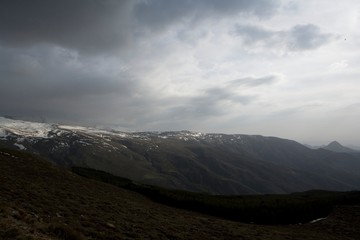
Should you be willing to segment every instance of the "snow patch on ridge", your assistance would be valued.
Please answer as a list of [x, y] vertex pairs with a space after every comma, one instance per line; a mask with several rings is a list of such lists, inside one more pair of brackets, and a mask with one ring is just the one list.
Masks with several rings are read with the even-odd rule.
[[5, 129], [0, 128], [0, 138], [6, 138], [7, 137], [7, 133], [6, 133]]
[[16, 143], [14, 143], [14, 146], [18, 147], [20, 150], [26, 150], [26, 147], [20, 144]]
[[105, 130], [87, 127], [77, 126], [62, 125], [58, 125], [59, 130], [60, 129], [67, 130], [74, 132], [78, 132], [85, 133], [91, 135], [95, 135], [99, 137], [103, 137], [103, 135], [110, 135], [122, 137], [128, 137], [128, 134], [121, 132], [116, 132]]
[[26, 121], [9, 119], [8, 118], [0, 117], [0, 136], [6, 136], [6, 132], [9, 132], [19, 136], [27, 137], [42, 138], [48, 138], [48, 133], [54, 129], [54, 126], [50, 124], [44, 123], [38, 123]]
[[324, 218], [320, 218], [310, 221], [310, 223], [314, 223], [325, 220], [326, 218], [325, 216]]
[[34, 141], [38, 138], [43, 138], [47, 139], [68, 134], [85, 134], [88, 139], [97, 140], [94, 138], [101, 138], [105, 141], [111, 142], [111, 137], [140, 139], [144, 141], [150, 141], [154, 138], [166, 139], [173, 138], [186, 141], [193, 140], [204, 140], [208, 138], [208, 135], [203, 133], [187, 131], [163, 132], [123, 132], [110, 129], [101, 129], [90, 127], [65, 125], [59, 124], [40, 123], [20, 120], [16, 120], [3, 117], [0, 117], [0, 139], [3, 139], [10, 135], [15, 135], [28, 141]]

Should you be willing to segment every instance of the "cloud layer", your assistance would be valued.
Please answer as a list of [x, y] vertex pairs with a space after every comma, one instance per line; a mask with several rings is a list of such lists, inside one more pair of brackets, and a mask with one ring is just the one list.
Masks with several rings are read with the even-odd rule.
[[275, 1], [256, 0], [254, 1], [234, 0], [214, 1], [207, 1], [203, 0], [197, 1], [156, 0], [138, 1], [124, 0], [120, 1], [106, 0], [90, 0], [85, 3], [81, 0], [36, 0], [32, 1], [12, 0], [5, 0], [0, 3], [0, 42], [5, 45], [19, 47], [24, 47], [46, 43], [74, 49], [81, 52], [99, 53], [110, 51], [129, 44], [146, 31], [154, 31], [161, 30], [183, 21], [194, 23], [203, 19], [216, 17], [221, 18], [236, 14], [250, 14], [259, 17], [268, 17], [275, 13], [277, 5]]
[[[273, 135], [304, 140], [316, 138], [315, 132], [341, 141], [340, 134], [324, 134], [327, 130], [322, 123], [325, 118], [329, 125], [337, 123], [339, 113], [343, 114], [347, 106], [358, 106], [357, 94], [360, 89], [358, 82], [359, 70], [358, 62], [359, 17], [352, 9], [359, 5], [356, 1], [347, 0], [343, 3], [331, 4], [325, 1], [295, 3], [287, 0], [200, 0], [196, 1], [154, 0], [90, 0], [85, 2], [81, 0], [35, 0], [31, 1], [5, 0], [0, 2], [0, 114], [27, 117], [43, 117], [51, 121], [63, 121], [78, 124], [109, 124], [133, 130], [180, 130], [185, 129], [209, 132], [233, 132]], [[355, 137], [350, 134], [356, 120], [347, 123], [345, 141], [354, 142]], [[357, 107], [351, 119], [360, 115]]]
[[288, 30], [284, 30], [276, 31], [269, 30], [260, 27], [248, 25], [237, 25], [235, 29], [235, 34], [240, 37], [245, 45], [251, 46], [262, 46], [266, 48], [284, 49], [288, 51], [299, 51], [310, 50], [318, 48], [327, 43], [334, 38], [334, 34], [325, 33], [321, 33], [320, 28], [315, 25], [311, 24], [305, 25], [297, 25]]

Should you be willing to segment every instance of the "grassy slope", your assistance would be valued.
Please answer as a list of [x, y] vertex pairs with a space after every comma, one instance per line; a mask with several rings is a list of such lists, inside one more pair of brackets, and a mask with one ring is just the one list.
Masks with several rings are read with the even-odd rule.
[[336, 209], [328, 219], [315, 224], [308, 224], [288, 226], [263, 226], [240, 223], [169, 207], [153, 202], [139, 194], [115, 187], [107, 184], [86, 179], [59, 168], [50, 163], [22, 153], [1, 149], [0, 154], [0, 239], [137, 239], [265, 239], [317, 239], [356, 239], [360, 234], [358, 227], [360, 222], [360, 208], [355, 206], [347, 206]]

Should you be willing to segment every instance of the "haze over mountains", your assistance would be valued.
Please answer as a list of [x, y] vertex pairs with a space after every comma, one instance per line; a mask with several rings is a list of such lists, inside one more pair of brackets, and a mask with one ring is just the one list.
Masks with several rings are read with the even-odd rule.
[[[102, 170], [140, 182], [164, 187], [204, 192], [215, 194], [250, 194], [273, 193], [289, 193], [314, 189], [337, 190], [351, 190], [360, 189], [360, 153], [353, 151], [340, 153], [323, 149], [310, 149], [303, 145], [291, 140], [254, 135], [230, 134], [211, 134], [195, 133], [187, 131], [171, 132], [147, 132], [131, 133], [108, 130], [43, 123], [38, 123], [4, 118], [0, 118], [0, 146], [5, 146], [35, 153], [58, 164], [66, 166], [82, 166]], [[334, 143], [329, 146], [340, 146]]]

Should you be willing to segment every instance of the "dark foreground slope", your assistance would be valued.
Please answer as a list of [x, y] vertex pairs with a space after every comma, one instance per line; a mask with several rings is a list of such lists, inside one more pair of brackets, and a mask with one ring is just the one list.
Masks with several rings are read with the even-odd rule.
[[308, 224], [288, 226], [262, 226], [238, 223], [188, 211], [171, 208], [153, 202], [139, 194], [135, 193], [106, 184], [86, 179], [59, 168], [48, 162], [39, 159], [31, 155], [2, 149], [0, 153], [0, 239], [265, 239], [317, 239], [357, 239], [360, 234], [360, 208], [356, 206], [342, 206], [334, 210], [327, 219], [313, 224]]

